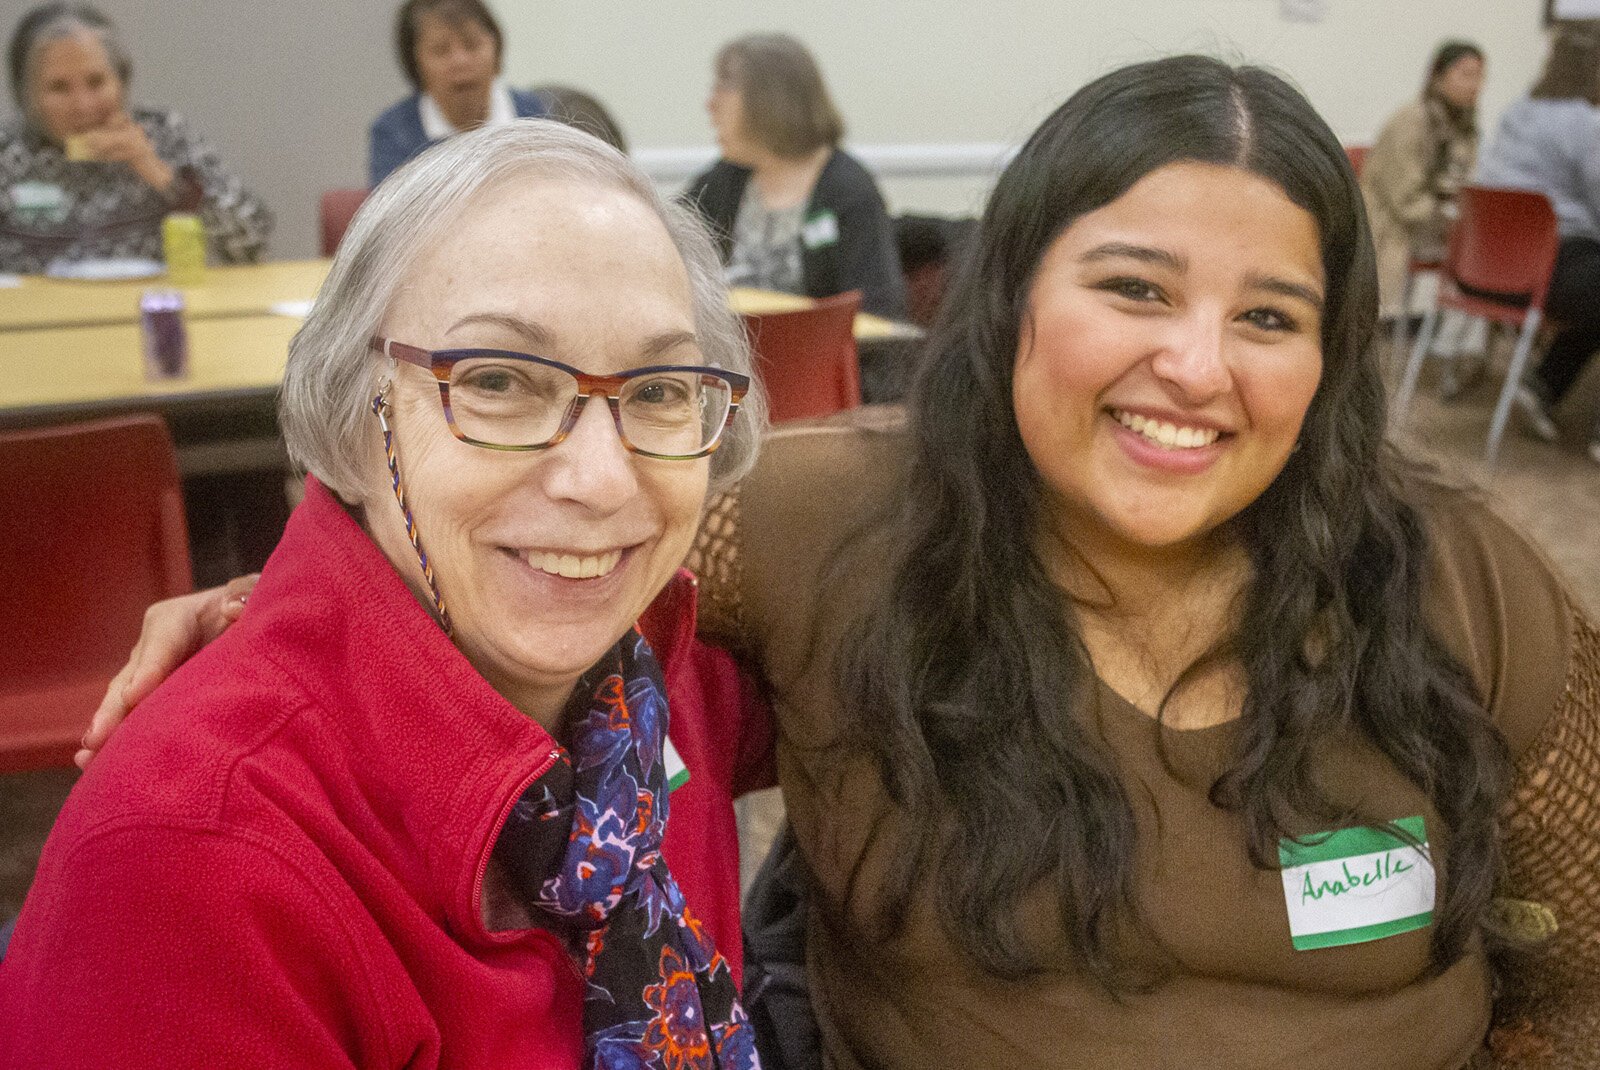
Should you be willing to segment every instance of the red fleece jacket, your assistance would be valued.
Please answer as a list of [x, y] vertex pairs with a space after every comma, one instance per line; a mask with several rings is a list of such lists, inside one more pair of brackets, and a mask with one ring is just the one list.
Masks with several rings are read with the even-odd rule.
[[[576, 1067], [581, 1055], [581, 981], [556, 937], [540, 929], [487, 930], [483, 900], [486, 864], [508, 807], [554, 758], [552, 738], [493, 691], [432, 622], [376, 547], [325, 489], [312, 481], [241, 620], [164, 684], [116, 734], [77, 785], [53, 830], [0, 975], [0, 1067]], [[671, 702], [670, 736], [691, 774], [673, 796], [664, 853], [688, 900], [732, 963], [740, 963], [737, 839], [731, 802], [734, 791], [767, 780], [772, 728], [764, 708], [724, 655], [693, 641], [694, 580], [681, 572], [643, 622], [661, 657]]]

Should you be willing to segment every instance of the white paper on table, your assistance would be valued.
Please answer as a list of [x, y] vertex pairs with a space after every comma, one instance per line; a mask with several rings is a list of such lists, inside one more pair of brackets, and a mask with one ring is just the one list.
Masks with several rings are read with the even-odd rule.
[[21, 286], [23, 281], [21, 276], [12, 274], [0, 274], [0, 288], [16, 288]]
[[288, 301], [275, 303], [269, 306], [269, 313], [302, 320], [306, 318], [311, 310], [314, 302], [310, 299], [300, 301]]

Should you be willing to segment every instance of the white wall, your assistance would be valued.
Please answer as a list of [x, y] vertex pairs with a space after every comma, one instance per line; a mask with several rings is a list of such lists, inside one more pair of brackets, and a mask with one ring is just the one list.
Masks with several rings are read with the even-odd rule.
[[[713, 53], [728, 38], [754, 30], [780, 29], [797, 34], [813, 48], [850, 127], [853, 145], [1014, 144], [1082, 82], [1119, 64], [1177, 50], [1199, 50], [1271, 64], [1292, 75], [1346, 140], [1367, 140], [1398, 102], [1418, 91], [1424, 64], [1438, 39], [1451, 35], [1470, 36], [1489, 51], [1486, 121], [1532, 82], [1542, 55], [1541, 0], [1324, 0], [1328, 17], [1316, 25], [1282, 21], [1278, 0], [704, 0], [491, 0], [508, 33], [507, 74], [517, 85], [561, 81], [588, 88], [611, 106], [636, 147], [660, 150], [712, 146], [703, 106]], [[406, 90], [391, 53], [391, 24], [397, 0], [95, 0], [122, 26], [135, 57], [134, 99], [178, 108], [214, 140], [231, 166], [268, 200], [280, 217], [271, 255], [296, 258], [316, 254], [316, 203], [320, 190], [365, 183], [366, 128], [378, 111]], [[981, 177], [954, 181], [916, 178], [884, 183], [895, 210], [976, 211], [988, 184]], [[6, 34], [30, 0], [0, 13]]]
[[[656, 148], [711, 144], [703, 107], [712, 59], [721, 42], [746, 31], [781, 30], [798, 35], [813, 49], [850, 128], [849, 141], [858, 145], [964, 142], [1018, 142], [1078, 85], [1118, 65], [1174, 51], [1198, 51], [1274, 66], [1294, 78], [1345, 141], [1369, 141], [1390, 111], [1419, 90], [1427, 58], [1441, 38], [1461, 35], [1481, 44], [1490, 58], [1483, 113], [1488, 123], [1530, 84], [1543, 57], [1542, 0], [1324, 0], [1325, 20], [1312, 24], [1286, 22], [1279, 0], [799, 0], [699, 0], [694, 4], [645, 0], [551, 3], [497, 0], [510, 43], [507, 71], [520, 82], [561, 81], [589, 88], [612, 108], [635, 147]], [[885, 183], [895, 210], [961, 211], [979, 203], [984, 183], [912, 179]]]

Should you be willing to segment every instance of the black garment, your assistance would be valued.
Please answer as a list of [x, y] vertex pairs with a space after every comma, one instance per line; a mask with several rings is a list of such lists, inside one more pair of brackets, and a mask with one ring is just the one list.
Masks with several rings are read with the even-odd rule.
[[806, 920], [810, 876], [789, 823], [785, 821], [745, 897], [743, 916], [745, 954], [744, 1005], [755, 1035], [755, 1042], [764, 1070], [820, 1070], [823, 1062], [820, 1032], [810, 998], [805, 962]]
[[[819, 176], [805, 210], [801, 257], [805, 296], [823, 297], [855, 289], [863, 292], [863, 310], [900, 320], [906, 316], [906, 287], [887, 210], [872, 176], [860, 162], [841, 150], [834, 151]], [[738, 209], [752, 174], [750, 169], [722, 160], [692, 181], [682, 196], [685, 202], [698, 209], [715, 233], [724, 263], [730, 258]], [[833, 215], [834, 226], [811, 227], [820, 216]]]
[[1600, 347], [1600, 242], [1586, 237], [1571, 237], [1562, 240], [1546, 305], [1546, 314], [1559, 325], [1558, 333], [1535, 373], [1542, 386], [1547, 400], [1552, 404], [1559, 402], [1578, 379], [1588, 361]]

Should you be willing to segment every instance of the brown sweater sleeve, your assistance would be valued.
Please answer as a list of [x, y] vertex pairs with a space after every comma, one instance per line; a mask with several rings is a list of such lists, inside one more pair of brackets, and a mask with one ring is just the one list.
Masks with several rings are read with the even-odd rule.
[[1500, 958], [1495, 1029], [1489, 1041], [1497, 1068], [1600, 1068], [1600, 634], [1573, 602], [1547, 559], [1475, 493], [1437, 487], [1423, 496], [1435, 553], [1427, 595], [1431, 622], [1473, 678], [1513, 757], [1516, 772], [1501, 824], [1504, 865], [1496, 902], [1500, 923], [1515, 946]]
[[748, 651], [749, 643], [743, 631], [740, 556], [740, 489], [736, 486], [729, 491], [713, 496], [709, 502], [685, 565], [700, 579], [697, 631], [702, 639], [737, 653]]
[[1503, 970], [1504, 990], [1495, 1045], [1503, 1067], [1586, 1068], [1600, 1067], [1600, 630], [1574, 608], [1573, 640], [1564, 688], [1552, 715], [1518, 761], [1516, 781], [1504, 820], [1506, 875], [1502, 888], [1523, 924], [1555, 930], [1544, 942], [1509, 955]]

